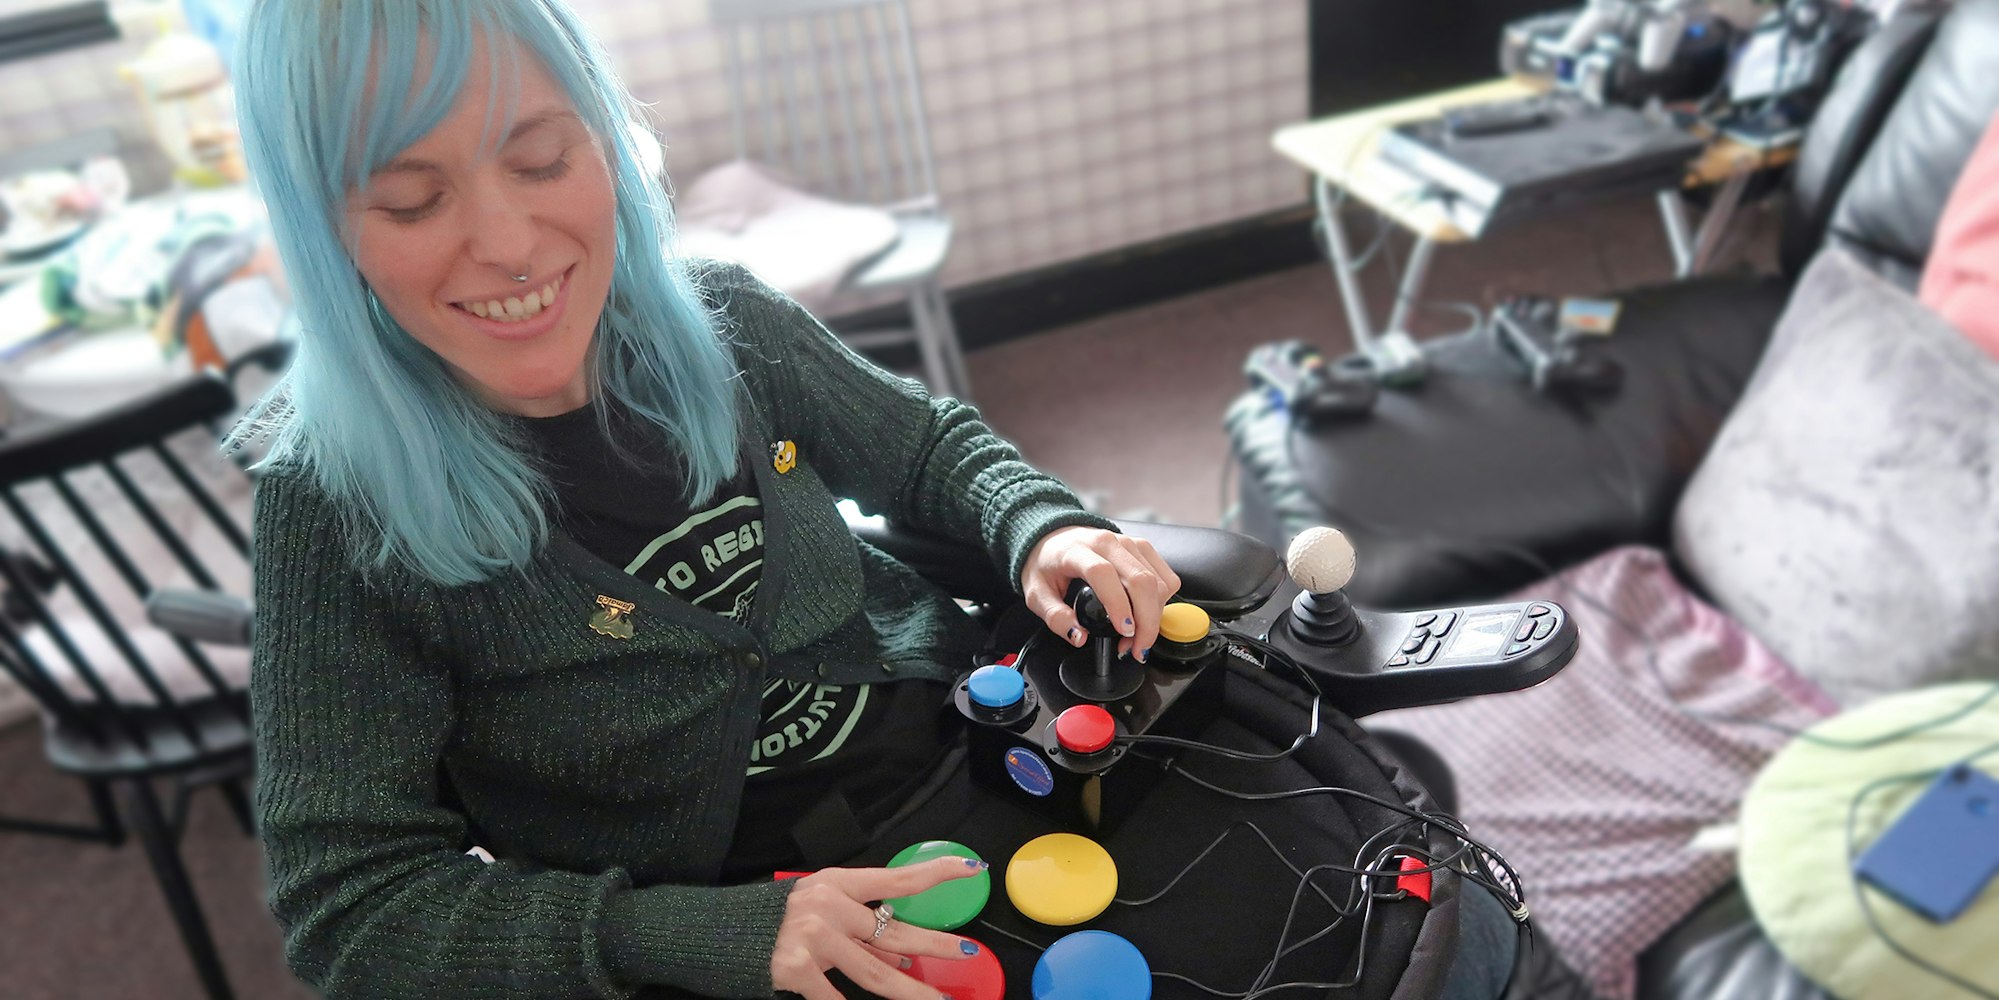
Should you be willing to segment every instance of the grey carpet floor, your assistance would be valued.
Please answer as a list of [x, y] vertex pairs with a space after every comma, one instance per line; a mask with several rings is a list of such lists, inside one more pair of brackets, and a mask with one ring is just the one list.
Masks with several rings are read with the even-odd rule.
[[[1242, 386], [1241, 362], [1252, 345], [1301, 337], [1336, 355], [1350, 345], [1329, 269], [1313, 265], [1169, 301], [976, 351], [969, 360], [978, 401], [994, 428], [1018, 444], [1028, 459], [1076, 486], [1108, 513], [1213, 525], [1223, 516], [1226, 445], [1219, 419]], [[200, 992], [141, 852], [0, 832], [0, 997], [22, 1000], [199, 998]], [[1581, 294], [1663, 280], [1671, 271], [1651, 200], [1640, 199], [1507, 231], [1478, 244], [1441, 250], [1427, 297], [1483, 304], [1509, 290]], [[211, 793], [198, 797], [182, 849], [238, 997], [253, 1000], [310, 997], [284, 967], [277, 931], [264, 907], [258, 846], [238, 831], [221, 800]], [[48, 768], [31, 724], [0, 732], [0, 814], [81, 821], [89, 814], [81, 788]], [[1722, 266], [1769, 266], [1776, 228], [1774, 210], [1751, 208], [1723, 253]], [[1461, 327], [1463, 317], [1444, 308], [1421, 312], [1416, 329], [1431, 336]], [[1378, 309], [1393, 295], [1385, 268], [1376, 266], [1366, 285]], [[1371, 235], [1361, 226], [1355, 240], [1363, 246]]]

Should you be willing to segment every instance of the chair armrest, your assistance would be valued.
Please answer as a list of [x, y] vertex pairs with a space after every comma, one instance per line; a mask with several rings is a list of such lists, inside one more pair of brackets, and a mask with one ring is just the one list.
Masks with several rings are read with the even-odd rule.
[[253, 614], [251, 601], [220, 592], [166, 589], [157, 591], [146, 600], [147, 620], [164, 630], [192, 640], [235, 646], [248, 646], [250, 642]]
[[[1262, 605], [1285, 578], [1277, 553], [1251, 537], [1218, 529], [1118, 520], [1119, 530], [1149, 540], [1183, 581], [1179, 599], [1199, 606], [1218, 619], [1233, 620]], [[1005, 580], [982, 549], [889, 524], [855, 523], [850, 525], [856, 537], [898, 559], [954, 596], [986, 603], [999, 603], [1015, 599], [1012, 581]]]

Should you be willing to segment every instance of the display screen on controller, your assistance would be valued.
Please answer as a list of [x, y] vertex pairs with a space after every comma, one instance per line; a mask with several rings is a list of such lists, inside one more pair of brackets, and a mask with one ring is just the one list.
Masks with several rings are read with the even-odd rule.
[[1476, 657], [1489, 657], [1501, 652], [1506, 646], [1520, 612], [1508, 611], [1476, 615], [1466, 618], [1441, 656], [1445, 659], [1454, 659]]

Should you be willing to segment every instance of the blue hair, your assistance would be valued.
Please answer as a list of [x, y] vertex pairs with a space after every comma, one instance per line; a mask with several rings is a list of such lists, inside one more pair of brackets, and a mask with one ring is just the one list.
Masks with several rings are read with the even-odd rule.
[[343, 238], [344, 205], [374, 172], [436, 127], [450, 113], [480, 41], [491, 55], [490, 92], [500, 93], [518, 67], [515, 51], [538, 58], [604, 147], [615, 189], [617, 257], [609, 293], [586, 365], [592, 398], [608, 398], [664, 433], [682, 459], [691, 502], [706, 500], [737, 468], [735, 368], [691, 269], [664, 252], [673, 222], [661, 179], [644, 168], [634, 141], [656, 141], [598, 45], [563, 0], [257, 0], [244, 25], [237, 65], [237, 97], [247, 160], [270, 214], [272, 232], [294, 292], [299, 332], [298, 353], [281, 382], [254, 407], [235, 439], [268, 433], [272, 442], [263, 464], [307, 472], [341, 510], [356, 565], [367, 570], [398, 562], [446, 586], [467, 583], [527, 564], [547, 540], [549, 484], [512, 425], [459, 383], [440, 358], [400, 327], [366, 287]]

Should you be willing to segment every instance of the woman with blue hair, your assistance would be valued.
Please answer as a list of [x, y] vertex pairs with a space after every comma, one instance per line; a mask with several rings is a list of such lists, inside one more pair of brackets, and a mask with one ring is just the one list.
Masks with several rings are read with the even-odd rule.
[[1084, 510], [1067, 488], [1028, 467], [965, 406], [883, 373], [848, 351], [802, 309], [737, 266], [671, 258], [668, 200], [634, 143], [651, 140], [602, 52], [561, 0], [259, 0], [244, 22], [237, 86], [245, 143], [297, 301], [301, 330], [295, 364], [240, 433], [270, 436], [255, 521], [257, 800], [274, 904], [295, 970], [330, 996], [535, 997], [622, 995], [650, 987], [717, 996], [838, 996], [829, 969], [882, 996], [923, 1000], [937, 993], [902, 973], [911, 955], [963, 958], [975, 943], [879, 918], [866, 902], [909, 894], [984, 867], [957, 857], [899, 869], [832, 869], [794, 880], [769, 877], [801, 862], [790, 833], [802, 814], [833, 792], [860, 808], [903, 800], [946, 748], [935, 709], [981, 638], [946, 595], [849, 533], [834, 505], [842, 495], [918, 529], [982, 545], [1056, 633], [1086, 641], [1062, 595], [1079, 578], [1101, 595], [1130, 655], [1144, 659], [1178, 579], [1150, 547]]

